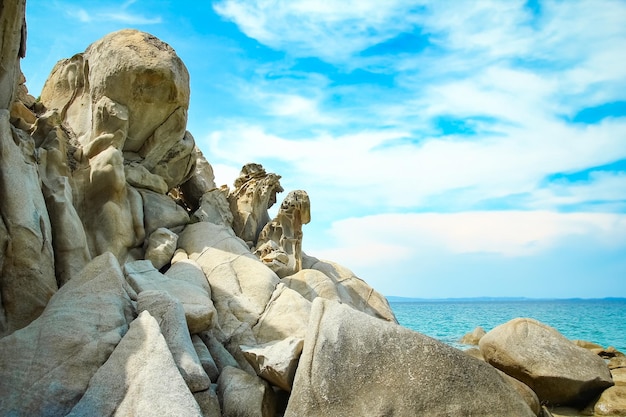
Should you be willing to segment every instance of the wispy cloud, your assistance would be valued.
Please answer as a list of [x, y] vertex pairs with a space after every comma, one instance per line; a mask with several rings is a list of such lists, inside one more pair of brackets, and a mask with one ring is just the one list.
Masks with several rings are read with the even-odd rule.
[[369, 265], [390, 263], [393, 259], [363, 256], [368, 253], [376, 253], [376, 247], [405, 248], [396, 252], [396, 260], [443, 250], [450, 253], [490, 253], [507, 257], [525, 257], [554, 248], [564, 241], [578, 236], [588, 239], [589, 243], [606, 247], [626, 247], [626, 215], [602, 213], [558, 213], [547, 211], [480, 211], [448, 214], [436, 213], [387, 214], [345, 219], [334, 223], [331, 230], [332, 235], [338, 246], [334, 248], [317, 248], [319, 254], [336, 260], [338, 254], [349, 263], [362, 265], [365, 261]]
[[324, 2], [303, 0], [268, 2], [261, 1], [228, 0], [217, 2], [214, 7], [219, 14], [235, 22], [245, 34], [273, 48], [284, 49], [297, 56], [314, 56], [321, 57], [331, 62], [344, 61], [352, 55], [367, 48], [392, 38], [405, 31], [410, 31], [416, 24], [415, 18], [420, 16], [409, 13], [420, 5], [413, 1], [391, 0], [383, 2], [367, 0], [349, 0], [338, 2]]
[[68, 15], [77, 19], [81, 22], [86, 23], [97, 22], [101, 23], [105, 22], [120, 23], [131, 25], [150, 25], [162, 23], [163, 19], [159, 15], [151, 16], [145, 16], [144, 14], [131, 11], [131, 7], [137, 0], [130, 0], [121, 5], [113, 5], [109, 7], [94, 7], [86, 8], [68, 4], [62, 6]]
[[401, 295], [414, 294], [421, 297], [460, 297], [494, 295], [538, 297], [602, 297], [620, 294], [625, 264], [623, 258], [626, 248], [626, 215], [603, 213], [557, 213], [546, 211], [487, 211], [489, 212], [388, 214], [347, 219], [334, 223], [328, 235], [314, 241], [305, 233], [303, 247], [306, 252], [322, 259], [339, 260], [386, 295]]
[[85, 9], [79, 8], [73, 9], [73, 8], [67, 11], [68, 15], [77, 19], [81, 22], [86, 23], [90, 22], [92, 21], [92, 17]]
[[[419, 209], [423, 207], [448, 210], [470, 208], [481, 201], [523, 193], [534, 193], [548, 175], [557, 172], [568, 172], [608, 163], [626, 157], [623, 133], [626, 129], [626, 121], [608, 121], [602, 124], [586, 127], [575, 127], [555, 122], [524, 129], [512, 126], [504, 134], [466, 140], [431, 137], [414, 144], [407, 140], [409, 132], [397, 130], [366, 131], [338, 136], [327, 134], [295, 140], [289, 140], [265, 131], [259, 126], [234, 125], [229, 130], [212, 133], [210, 145], [213, 155], [235, 162], [239, 160], [281, 161], [289, 165], [290, 181], [314, 188], [325, 188], [324, 194], [339, 200], [349, 195], [362, 202], [359, 209], [382, 210], [404, 208]], [[443, 193], [455, 193], [458, 197], [449, 201], [442, 207], [432, 206], [435, 198]], [[535, 196], [545, 202], [545, 195], [541, 197], [539, 193]], [[451, 206], [451, 201], [458, 201], [459, 205]], [[231, 140], [234, 136], [238, 139], [235, 144]], [[597, 187], [596, 182], [587, 187]]]
[[124, 23], [131, 25], [149, 25], [162, 23], [163, 19], [159, 16], [153, 17], [147, 17], [140, 14], [136, 14], [129, 12], [123, 12], [105, 12], [97, 14], [97, 19], [102, 20], [108, 20], [117, 22]]
[[[621, 41], [626, 37], [626, 5], [617, 1], [542, 2], [540, 14], [526, 7], [524, 1], [506, 2], [388, 2], [324, 3], [305, 1], [265, 3], [233, 0], [217, 3], [216, 11], [237, 23], [246, 34], [271, 47], [282, 49], [292, 56], [313, 56], [329, 61], [348, 74], [356, 68], [393, 76], [393, 88], [372, 88], [372, 84], [346, 85], [337, 80], [302, 77], [285, 91], [285, 80], [292, 76], [282, 62], [280, 76], [265, 77], [269, 69], [247, 82], [262, 86], [262, 94], [248, 95], [260, 111], [258, 115], [225, 123], [211, 134], [211, 152], [232, 160], [232, 156], [291, 164], [290, 176], [331, 199], [354, 196], [363, 210], [429, 209], [466, 211], [492, 200], [524, 195], [521, 208], [569, 209], [592, 198], [605, 198], [604, 210], [617, 207], [605, 190], [621, 179], [606, 178], [583, 185], [563, 184], [545, 187], [544, 180], [552, 173], [576, 171], [626, 158], [626, 119], [607, 119], [586, 126], [567, 122], [579, 110], [610, 100], [626, 99], [626, 58]], [[425, 49], [414, 52], [396, 51], [365, 56], [360, 52], [407, 32], [427, 34], [430, 40]], [[297, 117], [310, 127], [308, 131], [280, 129], [285, 120], [273, 116]], [[442, 128], [442, 120], [469, 128], [450, 132]], [[230, 137], [238, 137], [237, 150], [231, 147]], [[337, 126], [323, 126], [331, 120], [341, 120]], [[325, 200], [325, 207], [335, 207]]]

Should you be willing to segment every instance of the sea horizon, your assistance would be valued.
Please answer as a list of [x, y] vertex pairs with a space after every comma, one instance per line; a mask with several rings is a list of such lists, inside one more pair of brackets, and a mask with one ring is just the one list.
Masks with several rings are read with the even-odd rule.
[[486, 297], [440, 298], [431, 299], [425, 298], [397, 297], [386, 297], [400, 325], [461, 349], [470, 347], [459, 343], [461, 337], [479, 327], [487, 331], [518, 317], [532, 318], [554, 328], [570, 340], [583, 340], [599, 344], [606, 348], [612, 346], [626, 354], [626, 298], [616, 297], [594, 298], [537, 298], [515, 297]]
[[505, 296], [487, 296], [465, 297], [434, 297], [430, 298], [426, 297], [406, 297], [389, 295], [384, 297], [390, 302], [400, 303], [405, 302], [444, 302], [455, 301], [459, 302], [470, 301], [521, 301], [595, 301], [593, 300], [602, 301], [626, 301], [626, 297], [562, 297], [527, 297]]

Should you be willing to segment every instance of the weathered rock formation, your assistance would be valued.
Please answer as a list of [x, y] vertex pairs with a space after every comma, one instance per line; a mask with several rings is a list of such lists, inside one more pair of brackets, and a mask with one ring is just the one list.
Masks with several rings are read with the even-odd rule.
[[283, 191], [279, 181], [281, 176], [271, 173], [267, 173], [261, 165], [253, 163], [249, 163], [243, 166], [239, 176], [235, 181], [234, 188], [230, 193], [228, 198], [234, 218], [232, 227], [236, 234], [252, 248], [256, 245], [258, 237], [262, 230], [269, 221], [268, 209], [276, 203], [276, 194]]
[[[185, 127], [189, 102], [189, 74], [172, 47], [146, 33], [130, 29], [112, 33], [54, 67], [38, 101], [28, 94], [18, 63], [25, 51], [24, 0], [0, 2], [0, 277], [0, 415], [31, 416], [156, 415], [253, 416], [287, 416], [470, 415], [522, 416], [539, 414], [538, 402], [525, 385], [513, 382], [486, 363], [398, 325], [386, 299], [345, 267], [303, 254], [303, 225], [311, 221], [311, 202], [303, 190], [289, 192], [273, 221], [267, 213], [281, 191], [280, 178], [257, 164], [245, 164], [233, 188], [215, 186], [212, 168]], [[487, 356], [495, 365], [498, 347]], [[598, 394], [605, 379], [591, 391]]]
[[301, 189], [289, 193], [282, 203], [275, 219], [265, 225], [260, 234], [257, 241], [255, 254], [281, 278], [294, 274], [302, 269], [302, 240], [303, 236], [302, 225], [310, 222], [310, 202], [307, 193]]
[[24, 57], [26, 52], [26, 43], [25, 0], [9, 1], [3, 0], [0, 5], [0, 109], [10, 109], [13, 103], [19, 83], [20, 72], [19, 59]]

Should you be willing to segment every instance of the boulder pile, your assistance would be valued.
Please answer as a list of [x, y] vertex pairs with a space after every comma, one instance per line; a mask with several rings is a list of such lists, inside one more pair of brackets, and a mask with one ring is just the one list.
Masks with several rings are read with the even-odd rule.
[[[305, 190], [290, 191], [273, 220], [267, 213], [282, 190], [279, 174], [269, 173], [259, 164], [245, 164], [233, 187], [215, 185], [212, 168], [186, 129], [190, 90], [188, 70], [169, 45], [147, 33], [134, 30], [115, 31], [90, 45], [84, 52], [56, 63], [37, 101], [28, 94], [18, 65], [26, 50], [25, 0], [17, 0], [0, 6], [0, 274], [0, 415], [21, 416], [392, 416], [535, 416], [544, 413], [538, 401], [575, 403], [592, 399], [613, 384], [607, 366], [564, 343], [543, 342], [549, 331], [538, 325], [521, 323], [508, 332], [483, 335], [480, 344], [489, 364], [423, 335], [400, 327], [385, 297], [340, 264], [312, 257], [302, 252], [303, 226], [311, 221], [311, 203]], [[557, 376], [548, 365], [520, 366], [520, 356], [550, 360], [561, 351], [572, 361], [558, 365], [569, 373]], [[534, 335], [525, 346], [506, 344], [519, 331]]]

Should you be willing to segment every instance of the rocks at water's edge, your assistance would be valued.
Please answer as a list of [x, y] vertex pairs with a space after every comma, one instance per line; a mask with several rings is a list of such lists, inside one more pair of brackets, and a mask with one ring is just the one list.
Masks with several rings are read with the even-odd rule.
[[524, 400], [492, 367], [434, 339], [370, 316], [337, 302], [316, 298], [313, 303], [309, 325], [285, 416], [329, 416], [434, 415], [449, 416], [466, 415], [523, 417], [534, 415]]
[[614, 383], [607, 365], [602, 358], [583, 348], [577, 346], [554, 329], [533, 319], [520, 318], [512, 320], [493, 329], [481, 338], [479, 343], [480, 349], [487, 362], [524, 383], [534, 390], [542, 402], [561, 405], [584, 405]]
[[[399, 327], [386, 299], [348, 269], [336, 263], [307, 256], [302, 250], [304, 226], [312, 220], [311, 202], [304, 189], [289, 192], [272, 220], [267, 209], [277, 202], [281, 177], [254, 163], [244, 165], [233, 189], [215, 186], [212, 168], [185, 127], [190, 94], [188, 70], [170, 46], [149, 34], [131, 29], [112, 33], [54, 67], [38, 101], [27, 93], [18, 62], [25, 52], [24, 0], [0, 7], [0, 252], [0, 415], [36, 416], [93, 415], [316, 416], [439, 415], [528, 416], [541, 414], [533, 388], [541, 400], [556, 402], [553, 391], [568, 393], [562, 401], [575, 402], [597, 395], [612, 382], [598, 362], [563, 344], [558, 352], [538, 343], [520, 356], [493, 331], [481, 337], [481, 349], [488, 362], [526, 383], [513, 381], [490, 365], [418, 333]], [[616, 359], [611, 371], [617, 385], [604, 391], [595, 406], [597, 414], [621, 412], [622, 364]], [[556, 361], [551, 376], [560, 388], [546, 390], [539, 370], [520, 374], [513, 371], [548, 356]], [[569, 362], [572, 351], [592, 364], [572, 377]], [[518, 358], [510, 367], [502, 357]]]

